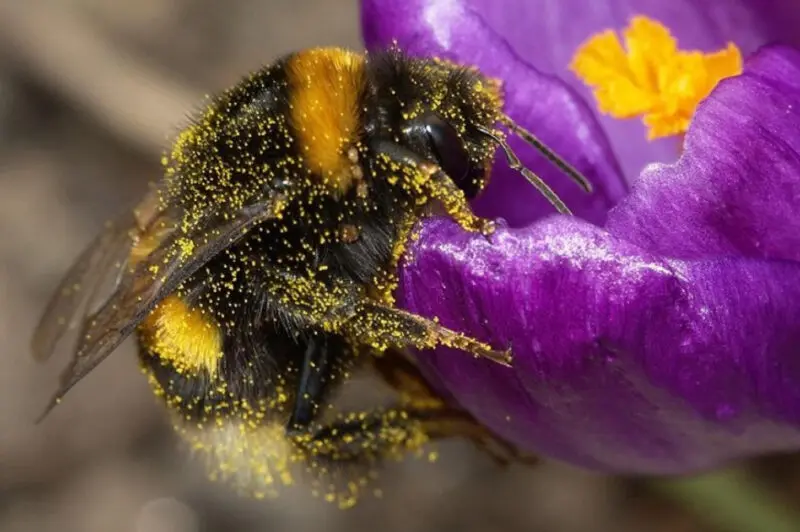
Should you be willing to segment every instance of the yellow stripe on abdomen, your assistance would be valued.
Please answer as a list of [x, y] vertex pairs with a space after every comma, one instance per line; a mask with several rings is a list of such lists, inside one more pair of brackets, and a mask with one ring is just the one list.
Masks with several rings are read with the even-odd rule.
[[180, 373], [195, 373], [205, 370], [211, 377], [217, 374], [219, 360], [222, 356], [222, 341], [220, 329], [202, 310], [190, 308], [178, 295], [170, 295], [157, 306], [140, 326], [140, 331], [146, 347], [150, 353], [169, 363]]

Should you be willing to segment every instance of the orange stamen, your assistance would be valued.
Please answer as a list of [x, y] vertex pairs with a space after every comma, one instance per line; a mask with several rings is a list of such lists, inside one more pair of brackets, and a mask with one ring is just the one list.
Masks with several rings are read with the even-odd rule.
[[614, 117], [623, 119], [641, 116], [648, 129], [648, 139], [653, 139], [681, 134], [686, 131], [698, 105], [722, 79], [742, 73], [742, 57], [737, 47], [730, 42], [725, 49], [712, 53], [679, 50], [675, 39], [663, 25], [644, 16], [636, 16], [624, 31], [625, 49], [617, 35], [609, 29], [591, 37], [576, 52], [570, 67], [593, 90], [599, 110]]

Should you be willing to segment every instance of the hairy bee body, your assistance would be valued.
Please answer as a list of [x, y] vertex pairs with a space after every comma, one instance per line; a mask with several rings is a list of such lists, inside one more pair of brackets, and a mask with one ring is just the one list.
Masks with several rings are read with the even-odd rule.
[[[437, 69], [426, 62], [414, 63], [399, 54], [376, 55], [368, 64], [363, 56], [337, 49], [321, 49], [291, 55], [258, 72], [213, 101], [203, 115], [183, 133], [167, 163], [167, 194], [188, 213], [210, 205], [220, 208], [241, 196], [276, 191], [291, 194], [280, 218], [264, 222], [241, 241], [210, 260], [206, 266], [183, 283], [178, 297], [188, 313], [199, 309], [203, 317], [191, 322], [173, 307], [163, 314], [158, 307], [140, 330], [144, 365], [153, 369], [164, 385], [181, 380], [190, 397], [209, 385], [209, 372], [249, 400], [261, 400], [274, 391], [273, 372], [299, 372], [304, 349], [312, 339], [328, 346], [336, 365], [346, 342], [342, 336], [300, 323], [265, 287], [272, 282], [263, 275], [265, 270], [279, 270], [285, 277], [313, 278], [331, 288], [334, 281], [387, 294], [409, 223], [418, 219], [431, 200], [401, 184], [392, 184], [391, 164], [382, 164], [369, 149], [369, 136], [394, 139], [404, 134], [398, 129], [416, 101], [425, 105], [443, 91], [461, 88], [467, 95], [478, 78], [471, 78], [465, 70]], [[189, 341], [201, 323], [219, 334], [219, 359], [191, 352], [211, 348]], [[475, 142], [479, 161], [492, 153], [488, 141], [481, 139]], [[471, 99], [446, 111], [463, 116]], [[493, 117], [490, 101], [480, 102], [487, 122]], [[484, 170], [481, 166], [475, 177], [482, 178]], [[181, 353], [161, 354], [173, 348]], [[163, 331], [161, 341], [153, 338]]]
[[[491, 126], [499, 99], [490, 91], [476, 95], [475, 85], [486, 81], [473, 72], [387, 53], [368, 58], [336, 48], [295, 53], [265, 68], [214, 100], [201, 117], [182, 134], [167, 162], [166, 195], [185, 212], [233, 203], [248, 195], [276, 192], [288, 195], [280, 217], [261, 224], [240, 241], [213, 258], [152, 312], [139, 328], [140, 360], [154, 387], [178, 417], [180, 431], [230, 471], [260, 467], [271, 482], [255, 482], [256, 490], [269, 491], [270, 483], [288, 478], [283, 462], [265, 457], [263, 427], [280, 428], [309, 443], [279, 456], [323, 464], [344, 459], [348, 451], [313, 436], [325, 427], [316, 418], [338, 383], [371, 352], [381, 351], [379, 343], [335, 330], [327, 323], [343, 318], [338, 311], [308, 321], [291, 305], [310, 278], [324, 290], [309, 297], [372, 298], [390, 305], [393, 276], [411, 225], [423, 215], [433, 198], [415, 187], [413, 174], [403, 183], [401, 168], [374, 150], [373, 139], [402, 140], [435, 161], [428, 138], [419, 139], [419, 130], [402, 131], [417, 116], [433, 110], [451, 117], [453, 140], [466, 136], [456, 147], [463, 169], [460, 186], [472, 194], [480, 188], [493, 147], [488, 139], [469, 129], [471, 122]], [[424, 439], [421, 429], [405, 421], [402, 430], [380, 435], [350, 459], [415, 447]], [[223, 433], [238, 425], [240, 436], [239, 450], [220, 460], [221, 444], [208, 431]], [[203, 427], [201, 432], [185, 430], [187, 426]], [[394, 324], [397, 334], [404, 334], [402, 325]]]
[[[415, 222], [438, 210], [471, 231], [491, 231], [491, 222], [474, 217], [467, 202], [483, 189], [495, 151], [502, 145], [513, 167], [519, 163], [495, 126], [504, 119], [499, 85], [472, 69], [437, 60], [409, 58], [396, 50], [366, 55], [335, 48], [320, 48], [287, 55], [213, 98], [203, 112], [180, 134], [165, 161], [165, 175], [130, 219], [106, 230], [72, 268], [36, 331], [33, 354], [46, 359], [69, 323], [79, 325], [83, 335], [57, 395], [57, 400], [132, 333], [138, 338], [140, 363], [152, 386], [173, 415], [177, 429], [211, 467], [212, 474], [256, 495], [271, 494], [278, 485], [293, 483], [292, 464], [304, 465], [325, 497], [349, 506], [364, 486], [348, 477], [337, 485], [337, 468], [417, 451], [428, 440], [461, 434], [481, 444], [494, 440], [470, 416], [438, 398], [402, 352], [407, 348], [424, 349], [444, 345], [506, 364], [509, 354], [394, 307], [392, 293], [396, 285], [395, 273]], [[356, 367], [369, 363], [403, 395], [395, 407], [327, 416], [330, 396]], [[93, 315], [81, 310], [82, 300], [94, 297], [93, 278], [118, 273], [114, 292]]]

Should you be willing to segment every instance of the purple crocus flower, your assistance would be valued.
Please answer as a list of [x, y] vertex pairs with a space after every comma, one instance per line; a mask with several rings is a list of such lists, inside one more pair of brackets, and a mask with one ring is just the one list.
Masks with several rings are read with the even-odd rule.
[[[499, 435], [527, 451], [599, 470], [626, 473], [683, 473], [709, 468], [736, 457], [800, 448], [800, 218], [794, 214], [800, 203], [800, 51], [784, 45], [758, 46], [790, 32], [782, 23], [800, 12], [774, 0], [772, 16], [762, 2], [732, 2], [711, 8], [711, 2], [672, 2], [659, 17], [691, 46], [739, 44], [747, 57], [743, 74], [723, 80], [699, 107], [683, 140], [683, 154], [674, 164], [650, 166], [633, 179], [630, 191], [611, 148], [631, 141], [631, 133], [599, 120], [591, 101], [565, 78], [570, 51], [593, 32], [626, 25], [610, 7], [599, 13], [576, 10], [576, 2], [504, 2], [505, 16], [487, 2], [450, 0], [396, 2], [364, 0], [363, 19], [367, 46], [386, 46], [394, 39], [411, 54], [437, 55], [474, 65], [506, 82], [506, 111], [585, 173], [597, 187], [596, 195], [586, 198], [530, 152], [525, 162], [551, 182], [577, 216], [559, 216], [498, 160], [490, 186], [476, 206], [480, 214], [508, 221], [489, 239], [464, 232], [447, 218], [426, 221], [410, 255], [414, 258], [401, 269], [400, 305], [497, 346], [513, 345], [516, 367], [507, 369], [445, 349], [419, 355], [424, 371], [432, 382]], [[558, 15], [572, 12], [568, 39], [560, 40]], [[638, 6], [655, 18], [656, 2], [605, 2]], [[659, 146], [645, 152], [658, 161]], [[679, 15], [693, 20], [681, 26]]]
[[[800, 45], [800, 6], [792, 0], [730, 0], [723, 2], [711, 0], [608, 0], [598, 1], [576, 0], [412, 0], [400, 2], [381, 0], [362, 0], [362, 27], [367, 45], [384, 45], [396, 37], [403, 48], [422, 55], [432, 53], [470, 60], [495, 74], [509, 63], [509, 56], [526, 64], [538, 73], [554, 76], [583, 100], [591, 101], [591, 91], [567, 68], [575, 51], [587, 37], [604, 29], [622, 29], [632, 16], [643, 15], [666, 25], [684, 48], [711, 51], [723, 48], [728, 41], [734, 41], [744, 55], [749, 55], [762, 45], [775, 41]], [[640, 123], [620, 121], [598, 114], [592, 106], [590, 111], [607, 134], [621, 167], [627, 176], [636, 176], [647, 163], [672, 161], [677, 156], [679, 145], [674, 138], [648, 143]], [[535, 94], [544, 92], [540, 86], [529, 86], [525, 90], [531, 92], [531, 102], [536, 101]], [[515, 85], [525, 85], [524, 78], [506, 78]], [[505, 48], [504, 59], [495, 58], [497, 48]], [[539, 122], [538, 131], [551, 129]]]

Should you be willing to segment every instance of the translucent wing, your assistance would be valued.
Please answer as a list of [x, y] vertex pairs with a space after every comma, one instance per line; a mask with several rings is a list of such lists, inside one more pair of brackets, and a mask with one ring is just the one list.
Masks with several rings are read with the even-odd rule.
[[90, 243], [62, 280], [41, 318], [33, 334], [31, 345], [33, 357], [39, 361], [45, 361], [53, 354], [59, 341], [65, 334], [80, 327], [86, 315], [112, 290], [116, 288], [136, 240], [154, 220], [158, 212], [158, 191], [154, 187], [137, 206], [106, 225], [105, 229]]
[[86, 249], [64, 277], [42, 316], [34, 332], [31, 346], [33, 357], [39, 361], [45, 361], [52, 355], [59, 341], [67, 331], [72, 331], [81, 325], [87, 311], [102, 293], [104, 287], [114, 278], [112, 290], [118, 281], [120, 272], [127, 263], [127, 258], [134, 241], [131, 231], [134, 227], [134, 218], [131, 212], [127, 214], [108, 224], [104, 230]]
[[[127, 338], [157, 304], [217, 254], [235, 243], [256, 225], [274, 216], [280, 202], [274, 195], [267, 200], [244, 207], [238, 213], [206, 213], [190, 230], [168, 232], [163, 240], [145, 257], [131, 268], [114, 269], [120, 273], [114, 290], [96, 311], [86, 316], [81, 325], [81, 333], [72, 359], [62, 375], [59, 387], [39, 420], [43, 419], [68, 391], [113, 351], [121, 342]], [[91, 246], [78, 263], [90, 266], [96, 263], [95, 255], [106, 256], [109, 250]], [[43, 334], [52, 328], [57, 331], [58, 327], [48, 326], [46, 321], [45, 326], [39, 329], [41, 337], [38, 343], [46, 349], [63, 332]], [[130, 252], [130, 244], [119, 245]], [[70, 273], [86, 271], [75, 267]], [[48, 310], [47, 315], [56, 316]]]

